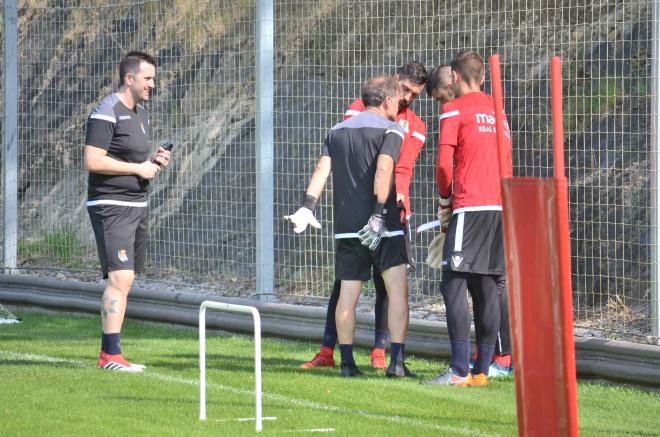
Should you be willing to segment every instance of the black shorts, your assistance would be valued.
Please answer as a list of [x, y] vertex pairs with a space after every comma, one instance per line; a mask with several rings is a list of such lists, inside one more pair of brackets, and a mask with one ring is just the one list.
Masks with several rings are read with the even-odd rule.
[[145, 263], [148, 228], [148, 207], [121, 206], [117, 205], [96, 205], [88, 207], [88, 211], [95, 236], [103, 278], [108, 279], [108, 271], [125, 270], [142, 271]]
[[467, 211], [454, 214], [450, 221], [443, 249], [443, 259], [442, 266], [443, 270], [493, 275], [505, 275], [505, 262], [501, 211], [486, 210], [488, 211]]
[[382, 238], [376, 250], [372, 252], [365, 246], [363, 246], [357, 238], [336, 239], [335, 262], [335, 270], [336, 278], [342, 280], [358, 280], [365, 281], [370, 279], [372, 266], [380, 273], [389, 268], [403, 264], [407, 264], [408, 260], [406, 251], [406, 247], [403, 234], [391, 237]]

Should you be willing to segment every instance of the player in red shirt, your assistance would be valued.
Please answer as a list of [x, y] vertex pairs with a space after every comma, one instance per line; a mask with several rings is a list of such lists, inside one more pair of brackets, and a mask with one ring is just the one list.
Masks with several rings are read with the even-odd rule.
[[[475, 386], [487, 385], [489, 365], [493, 356], [500, 320], [497, 280], [505, 273], [501, 212], [502, 208], [494, 105], [491, 97], [480, 91], [484, 78], [484, 61], [478, 53], [469, 51], [458, 55], [451, 63], [453, 88], [456, 98], [444, 105], [441, 117], [439, 148], [436, 169], [436, 178], [441, 199], [439, 214], [442, 228], [447, 227], [442, 259], [443, 276], [441, 290], [445, 303], [451, 346], [450, 367], [441, 375], [423, 383], [436, 385]], [[470, 292], [474, 305], [478, 307], [475, 323], [478, 351], [477, 359], [471, 372], [469, 368], [470, 318], [466, 289]], [[505, 122], [505, 137], [510, 141], [509, 125]]]
[[[501, 276], [498, 281], [498, 292], [500, 311], [500, 326], [496, 343], [495, 354], [489, 369], [488, 377], [498, 377], [511, 375], [512, 371], [511, 364], [511, 336], [509, 323], [508, 296], [505, 276]], [[441, 104], [441, 114], [443, 105], [455, 99], [452, 83], [451, 65], [445, 64], [430, 70], [426, 85], [426, 91], [429, 96]], [[429, 256], [426, 263], [431, 267], [441, 269], [441, 255], [445, 234], [440, 231], [429, 247]], [[472, 362], [476, 361], [477, 351], [472, 354]], [[474, 312], [478, 311], [478, 307], [474, 306]], [[437, 247], [432, 246], [436, 241]], [[478, 319], [478, 315], [473, 318]]]
[[[426, 126], [410, 107], [410, 106], [423, 90], [427, 77], [426, 68], [420, 62], [410, 62], [400, 67], [395, 76], [401, 88], [402, 95], [396, 121], [404, 130], [404, 139], [395, 169], [395, 179], [396, 189], [402, 223], [406, 224], [411, 214], [409, 195], [409, 188], [413, 173], [414, 164], [425, 142]], [[384, 283], [379, 273], [374, 272], [373, 277], [376, 292], [375, 315], [375, 327], [374, 346], [370, 355], [372, 367], [381, 369], [387, 367], [385, 359], [385, 346], [388, 336], [387, 323], [388, 301]], [[335, 345], [337, 341], [337, 332], [335, 320], [335, 311], [339, 297], [341, 281], [336, 279], [328, 305], [324, 335], [321, 349], [312, 360], [302, 364], [300, 368], [334, 367], [335, 363], [333, 356]], [[357, 99], [350, 104], [344, 116], [344, 121], [366, 110], [362, 100]], [[406, 235], [409, 261], [410, 265], [414, 267], [408, 235]]]

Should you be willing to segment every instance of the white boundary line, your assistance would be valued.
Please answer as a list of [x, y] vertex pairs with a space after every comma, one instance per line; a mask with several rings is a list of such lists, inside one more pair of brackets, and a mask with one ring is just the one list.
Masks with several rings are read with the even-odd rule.
[[[275, 393], [263, 393], [266, 399], [287, 403], [315, 410], [344, 414], [349, 414], [389, 422], [445, 432], [450, 432], [472, 436], [489, 437], [499, 437], [499, 434], [492, 434], [465, 427], [459, 428], [396, 415], [386, 415], [367, 411], [329, 405], [304, 399], [291, 397]], [[84, 361], [28, 353], [8, 351], [0, 351], [0, 357], [9, 360], [25, 360], [38, 362], [67, 363], [83, 368], [91, 368], [96, 367]], [[149, 377], [160, 381], [195, 386], [200, 385], [198, 380], [162, 374], [153, 371], [153, 366], [144, 372], [132, 374], [132, 377]], [[253, 396], [254, 392], [250, 390], [209, 382], [208, 387], [237, 395]]]

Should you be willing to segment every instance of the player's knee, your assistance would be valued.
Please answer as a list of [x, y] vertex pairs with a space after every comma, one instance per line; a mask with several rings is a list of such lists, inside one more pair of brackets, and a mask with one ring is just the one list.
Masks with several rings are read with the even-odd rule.
[[109, 272], [107, 282], [108, 286], [113, 288], [119, 291], [123, 294], [128, 294], [132, 285], [134, 281], [135, 273], [131, 270], [121, 270], [119, 271], [115, 271]]

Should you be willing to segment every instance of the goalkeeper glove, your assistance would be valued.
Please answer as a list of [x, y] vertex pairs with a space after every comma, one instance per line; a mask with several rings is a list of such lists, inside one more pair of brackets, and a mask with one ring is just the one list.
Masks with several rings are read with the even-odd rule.
[[446, 233], [452, 216], [452, 210], [451, 197], [447, 198], [442, 198], [441, 196], [439, 203], [437, 216], [440, 222], [441, 232]]
[[428, 252], [426, 262], [428, 266], [434, 269], [442, 269], [442, 261], [443, 249], [446, 233], [444, 232], [439, 232], [431, 242], [428, 248]]
[[302, 206], [293, 215], [285, 216], [283, 218], [293, 225], [293, 229], [295, 233], [303, 233], [309, 224], [314, 228], [321, 229], [321, 224], [316, 219], [314, 215], [314, 210], [317, 204], [317, 199], [310, 195], [306, 195]]
[[407, 224], [407, 213], [404, 202], [399, 200], [398, 202], [397, 200], [397, 207], [399, 212], [400, 220], [403, 225]]
[[384, 204], [380, 202], [377, 202], [367, 224], [358, 232], [358, 237], [362, 245], [367, 246], [370, 250], [374, 251], [377, 247], [382, 237], [382, 235], [385, 230], [385, 219], [383, 214]]

